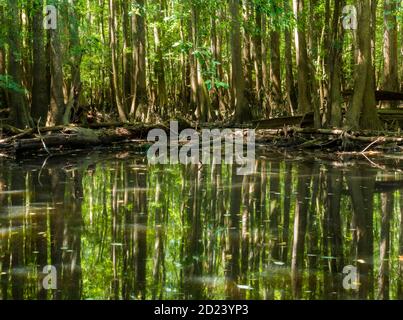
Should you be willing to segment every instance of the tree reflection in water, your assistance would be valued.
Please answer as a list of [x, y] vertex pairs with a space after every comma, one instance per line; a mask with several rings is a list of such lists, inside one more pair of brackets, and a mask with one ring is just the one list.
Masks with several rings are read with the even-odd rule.
[[[42, 168], [42, 162], [26, 161], [15, 163], [3, 160], [0, 164], [0, 260], [1, 279], [0, 299], [403, 299], [403, 202], [401, 166], [401, 162], [379, 159], [385, 169], [374, 168], [364, 161], [335, 162], [315, 160], [312, 156], [274, 154], [256, 161], [256, 174], [244, 177], [236, 175], [236, 168], [227, 165], [209, 166], [147, 166], [144, 157], [125, 154], [94, 153], [88, 156], [76, 156], [71, 159], [52, 159]], [[58, 290], [49, 291], [42, 288], [43, 268], [46, 264], [57, 267]], [[343, 268], [350, 265], [357, 266], [359, 287], [356, 291], [343, 289]]]

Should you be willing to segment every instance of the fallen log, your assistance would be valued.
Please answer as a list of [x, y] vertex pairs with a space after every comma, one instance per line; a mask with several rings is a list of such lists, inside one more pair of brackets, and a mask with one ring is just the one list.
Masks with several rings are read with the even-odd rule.
[[253, 121], [253, 125], [254, 125], [256, 129], [270, 129], [283, 128], [286, 126], [298, 126], [302, 128], [314, 127], [314, 113], [308, 113], [307, 115], [301, 116], [284, 117], [262, 120]]
[[[403, 101], [403, 93], [401, 92], [396, 92], [381, 90], [376, 90], [375, 95], [376, 101]], [[352, 90], [345, 90], [342, 94], [344, 98], [349, 98], [354, 95], [354, 91]]]
[[386, 193], [393, 192], [399, 190], [403, 190], [403, 181], [377, 181], [375, 184], [375, 192], [378, 193]]
[[13, 149], [17, 152], [23, 151], [44, 149], [44, 145], [48, 148], [75, 147], [83, 147], [104, 145], [108, 145], [117, 142], [121, 142], [130, 139], [144, 138], [144, 134], [149, 130], [145, 127], [138, 127], [95, 130], [77, 127], [67, 127], [60, 133], [55, 133], [35, 138], [17, 140], [13, 142]]

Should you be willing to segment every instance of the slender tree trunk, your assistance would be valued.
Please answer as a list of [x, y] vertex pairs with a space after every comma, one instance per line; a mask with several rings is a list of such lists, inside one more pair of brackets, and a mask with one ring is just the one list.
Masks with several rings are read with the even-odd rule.
[[245, 96], [245, 81], [243, 75], [241, 45], [241, 23], [239, 11], [240, 11], [240, 0], [230, 0], [231, 24], [231, 54], [232, 58], [231, 62], [232, 68], [232, 79], [231, 83], [232, 87], [232, 93], [235, 105], [235, 116], [237, 121], [242, 122], [247, 121], [251, 118], [251, 114], [246, 101]]
[[145, 0], [137, 0], [136, 2], [139, 10], [139, 14], [135, 15], [136, 31], [136, 50], [137, 54], [136, 61], [137, 65], [136, 76], [136, 98], [135, 111], [133, 115], [138, 118], [143, 120], [147, 119], [148, 115], [148, 97], [146, 79], [147, 79], [146, 70], [146, 30], [145, 21], [146, 17], [145, 6]]
[[132, 87], [133, 69], [134, 71], [133, 65], [132, 46], [131, 21], [129, 15], [129, 6], [130, 2], [126, 1], [122, 1], [122, 10], [123, 20], [122, 24], [123, 28], [123, 101], [124, 109], [127, 113], [129, 111], [131, 106], [131, 102], [133, 98], [132, 93]]
[[21, 128], [30, 127], [32, 123], [27, 107], [27, 103], [25, 95], [25, 91], [22, 85], [22, 74], [20, 42], [19, 40], [20, 34], [20, 30], [17, 1], [13, 0], [8, 0], [8, 12], [7, 16], [9, 49], [8, 58], [8, 74], [14, 82], [19, 88], [10, 91], [10, 120], [15, 126]]
[[165, 72], [165, 65], [160, 40], [160, 34], [159, 27], [162, 22], [163, 15], [161, 14], [164, 12], [162, 3], [160, 1], [159, 6], [159, 10], [156, 19], [157, 23], [154, 24], [154, 39], [156, 55], [155, 69], [155, 73], [157, 78], [158, 83], [157, 96], [157, 102], [159, 110], [158, 111], [163, 115], [165, 114], [168, 102], [166, 87]]
[[40, 120], [39, 126], [40, 124], [42, 126], [46, 124], [49, 106], [49, 93], [48, 89], [49, 85], [47, 82], [46, 70], [47, 66], [46, 57], [46, 48], [44, 38], [43, 13], [43, 0], [35, 0], [33, 4], [33, 71], [32, 73], [33, 77], [32, 100], [31, 116], [36, 124]]
[[121, 91], [121, 87], [119, 79], [118, 54], [117, 26], [116, 5], [116, 0], [109, 0], [109, 9], [110, 13], [109, 22], [109, 30], [110, 42], [112, 65], [112, 80], [113, 90], [120, 120], [126, 123], [127, 119], [126, 112], [124, 108], [122, 96]]
[[256, 29], [255, 34], [253, 37], [255, 58], [254, 61], [254, 67], [256, 76], [255, 79], [255, 89], [257, 96], [258, 108], [258, 112], [261, 113], [263, 104], [264, 90], [262, 70], [264, 64], [263, 59], [262, 36], [266, 30], [263, 30], [263, 27], [266, 28], [266, 21], [263, 25], [262, 20], [262, 10], [261, 6], [257, 3], [255, 10], [255, 19]]
[[[0, 34], [0, 76], [6, 76], [6, 69], [7, 71], [6, 62], [6, 54], [5, 45], [6, 41], [5, 27], [2, 32]], [[2, 88], [0, 88], [0, 109], [4, 109], [8, 107], [6, 91]], [[1, 3], [0, 6], [0, 25], [5, 26], [4, 7]]]
[[81, 78], [81, 71], [80, 67], [82, 58], [82, 52], [80, 43], [79, 24], [76, 8], [77, 4], [74, 0], [71, 0], [66, 9], [69, 14], [69, 24], [70, 46], [72, 52], [72, 56], [69, 61], [71, 73], [71, 79], [70, 90], [67, 104], [62, 123], [66, 125], [70, 123], [73, 112], [78, 110], [80, 102], [80, 98], [82, 89]]
[[265, 117], [270, 117], [271, 111], [269, 92], [269, 77], [268, 54], [268, 50], [267, 27], [267, 21], [268, 19], [266, 14], [261, 14], [262, 22], [261, 34], [262, 68], [262, 82], [261, 86], [262, 94], [261, 92], [262, 114]]
[[[288, 109], [290, 114], [293, 115], [298, 109], [298, 104], [296, 90], [294, 80], [293, 68], [292, 47], [292, 37], [291, 32], [289, 28], [285, 28], [284, 33], [284, 38], [285, 46], [284, 50], [285, 60], [285, 80]], [[290, 7], [289, 0], [284, 0], [284, 10], [287, 14], [291, 10]]]
[[272, 111], [274, 110], [279, 111], [282, 104], [282, 100], [281, 77], [281, 70], [280, 47], [280, 34], [278, 30], [274, 30], [270, 32], [270, 59], [271, 61], [270, 66], [271, 98], [272, 103], [271, 104]]
[[330, 118], [329, 124], [333, 127], [340, 127], [342, 123], [342, 112], [341, 81], [341, 59], [343, 44], [343, 30], [340, 19], [341, 9], [344, 5], [344, 1], [337, 1], [334, 5], [333, 17], [332, 24], [330, 42], [331, 48], [328, 61], [329, 76], [328, 74], [329, 84], [328, 93], [329, 91], [328, 102], [329, 109], [328, 112], [328, 118]]
[[305, 114], [314, 110], [311, 103], [309, 88], [310, 88], [309, 82], [311, 81], [309, 73], [309, 64], [307, 50], [307, 45], [305, 33], [306, 31], [306, 24], [304, 14], [305, 16], [304, 7], [304, 0], [293, 0], [294, 14], [297, 20], [298, 25], [295, 30], [296, 59], [298, 71], [298, 112], [301, 114]]
[[[383, 47], [384, 55], [384, 70], [383, 89], [388, 91], [392, 91], [396, 92], [399, 91], [398, 61], [398, 44], [397, 21], [395, 11], [397, 8], [397, 0], [384, 0], [384, 49]], [[384, 103], [384, 107], [397, 107], [398, 103], [394, 102], [392, 103]]]

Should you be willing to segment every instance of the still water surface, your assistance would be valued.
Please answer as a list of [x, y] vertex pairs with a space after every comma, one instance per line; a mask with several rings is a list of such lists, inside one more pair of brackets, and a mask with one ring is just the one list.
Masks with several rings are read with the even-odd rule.
[[[403, 299], [403, 162], [398, 156], [368, 159], [330, 159], [319, 154], [282, 153], [265, 151], [256, 161], [256, 174], [251, 176], [236, 176], [236, 166], [148, 166], [143, 154], [121, 149], [72, 154], [57, 158], [14, 161], [0, 160], [0, 299], [293, 299]], [[57, 290], [43, 290], [43, 269], [46, 265], [55, 265], [57, 273]]]

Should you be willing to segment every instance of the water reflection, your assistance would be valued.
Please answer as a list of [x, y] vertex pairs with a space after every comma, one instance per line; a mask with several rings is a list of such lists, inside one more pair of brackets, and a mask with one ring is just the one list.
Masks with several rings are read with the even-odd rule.
[[[89, 155], [49, 159], [44, 166], [42, 161], [0, 162], [0, 299], [403, 299], [403, 204], [401, 159], [377, 158], [377, 168], [367, 161], [349, 159], [343, 162], [316, 159], [311, 155], [271, 154], [256, 161], [256, 175], [242, 177], [236, 174], [236, 166], [147, 166], [144, 157], [130, 153], [95, 152]], [[57, 290], [45, 290], [42, 285], [44, 277], [42, 270], [48, 264], [57, 268]], [[343, 286], [345, 266], [358, 267], [357, 290], [346, 290]]]

